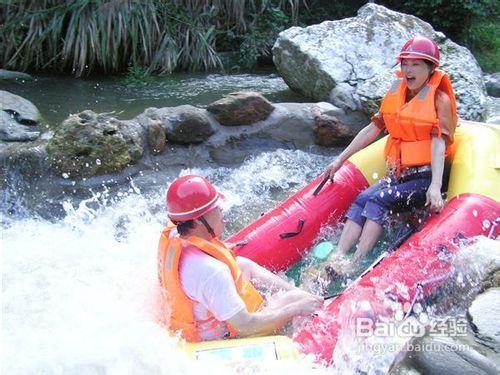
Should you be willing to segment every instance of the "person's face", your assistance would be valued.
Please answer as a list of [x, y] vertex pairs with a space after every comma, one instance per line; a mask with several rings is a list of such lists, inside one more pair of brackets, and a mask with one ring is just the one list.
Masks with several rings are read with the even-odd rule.
[[427, 82], [432, 72], [432, 68], [422, 59], [403, 59], [401, 63], [401, 70], [405, 81], [409, 90], [414, 93], [418, 92]]
[[214, 232], [216, 237], [219, 238], [222, 234], [224, 230], [225, 226], [225, 222], [223, 216], [223, 212], [222, 207], [218, 206], [204, 215], [204, 217], [209, 225], [210, 225]]

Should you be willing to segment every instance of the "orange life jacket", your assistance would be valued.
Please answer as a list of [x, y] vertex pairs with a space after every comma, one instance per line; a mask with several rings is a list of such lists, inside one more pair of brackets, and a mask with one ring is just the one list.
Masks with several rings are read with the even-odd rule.
[[433, 128], [437, 129], [439, 137], [441, 133], [435, 102], [436, 89], [440, 90], [447, 94], [452, 104], [453, 120], [456, 125], [458, 119], [456, 112], [457, 107], [454, 92], [448, 75], [443, 71], [436, 69], [428, 82], [415, 97], [406, 103], [407, 86], [401, 74], [398, 70], [398, 78], [387, 93], [380, 108], [389, 136], [385, 148], [385, 156], [388, 163], [397, 168], [427, 165], [431, 163], [431, 143], [432, 139], [431, 132]]
[[[263, 298], [251, 283], [242, 279], [242, 274], [233, 254], [221, 241], [215, 239], [208, 241], [201, 238], [192, 236], [186, 239], [179, 237], [174, 225], [170, 223], [162, 232], [158, 247], [158, 275], [160, 284], [167, 292], [171, 309], [170, 329], [174, 331], [180, 331], [183, 337], [190, 342], [200, 342], [201, 324], [213, 321], [208, 330], [220, 324], [213, 316], [203, 321], [196, 321], [193, 312], [193, 308], [196, 302], [189, 298], [184, 291], [179, 276], [179, 263], [183, 246], [190, 244], [227, 265], [230, 270], [238, 293], [243, 300], [249, 312], [256, 312], [263, 303]], [[227, 323], [231, 338], [237, 335], [236, 330]]]

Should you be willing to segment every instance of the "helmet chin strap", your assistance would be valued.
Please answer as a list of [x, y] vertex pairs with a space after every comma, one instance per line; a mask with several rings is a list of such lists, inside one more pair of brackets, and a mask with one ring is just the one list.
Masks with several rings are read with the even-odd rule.
[[204, 217], [197, 218], [205, 227], [209, 233], [212, 237], [213, 238], [217, 237], [216, 236], [214, 231], [210, 225], [208, 223]]

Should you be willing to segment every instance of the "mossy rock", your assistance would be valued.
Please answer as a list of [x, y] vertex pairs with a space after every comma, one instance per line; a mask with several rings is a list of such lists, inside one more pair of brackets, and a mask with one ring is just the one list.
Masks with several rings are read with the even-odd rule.
[[47, 148], [48, 157], [52, 168], [61, 173], [64, 177], [75, 178], [87, 177], [118, 172], [129, 165], [136, 163], [143, 156], [143, 149], [141, 140], [140, 125], [133, 122], [124, 122], [104, 114], [97, 114], [92, 111], [88, 110], [72, 116], [65, 120], [48, 143]]

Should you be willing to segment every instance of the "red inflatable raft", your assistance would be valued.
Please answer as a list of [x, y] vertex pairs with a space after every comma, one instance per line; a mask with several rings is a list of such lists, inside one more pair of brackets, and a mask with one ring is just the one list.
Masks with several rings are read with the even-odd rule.
[[[375, 319], [392, 313], [387, 309], [386, 298], [403, 302], [414, 302], [431, 294], [449, 276], [452, 256], [460, 247], [461, 242], [465, 239], [479, 235], [494, 237], [498, 236], [500, 211], [500, 158], [496, 149], [500, 141], [500, 127], [463, 121], [456, 134], [456, 139], [451, 152], [451, 172], [448, 190], [448, 202], [441, 214], [431, 218], [420, 232], [415, 233], [398, 249], [383, 259], [369, 272], [359, 279], [295, 334], [294, 339], [303, 353], [314, 354], [319, 361], [331, 363], [342, 326], [358, 315], [357, 303], [363, 300], [363, 307], [370, 306], [369, 316]], [[300, 260], [314, 244], [322, 226], [337, 224], [358, 194], [385, 174], [385, 164], [383, 158], [384, 138], [352, 157], [336, 175], [334, 183], [327, 183], [316, 196], [315, 194], [323, 178], [318, 178], [276, 208], [267, 213], [227, 240], [233, 243], [239, 243], [238, 254], [245, 256], [274, 271], [285, 270]]]

